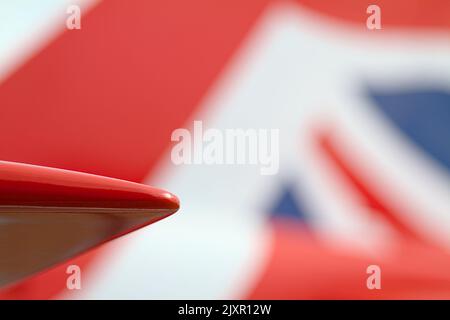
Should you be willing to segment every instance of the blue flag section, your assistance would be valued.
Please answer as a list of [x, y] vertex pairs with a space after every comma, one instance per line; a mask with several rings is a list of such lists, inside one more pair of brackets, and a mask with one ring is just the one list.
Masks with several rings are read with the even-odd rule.
[[450, 170], [450, 92], [439, 90], [429, 90], [420, 89], [397, 91], [385, 91], [370, 89], [369, 94], [370, 98], [374, 101], [378, 109], [400, 130], [414, 143], [425, 152], [448, 170]]

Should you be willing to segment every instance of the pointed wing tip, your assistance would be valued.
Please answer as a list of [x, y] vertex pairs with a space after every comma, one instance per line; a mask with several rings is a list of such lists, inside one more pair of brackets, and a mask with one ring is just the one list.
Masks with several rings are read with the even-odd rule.
[[60, 169], [0, 161], [0, 248], [0, 287], [4, 287], [69, 259], [94, 247], [172, 215], [180, 208], [180, 202], [177, 196], [165, 190], [133, 182]]
[[167, 208], [174, 211], [173, 212], [173, 213], [177, 212], [179, 210], [180, 206], [180, 201], [178, 197], [170, 192], [164, 191], [163, 193], [163, 197], [166, 201]]

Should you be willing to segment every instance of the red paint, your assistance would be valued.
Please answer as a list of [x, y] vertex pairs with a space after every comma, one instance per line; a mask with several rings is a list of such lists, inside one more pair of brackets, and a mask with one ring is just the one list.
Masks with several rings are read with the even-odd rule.
[[386, 220], [396, 230], [405, 237], [421, 242], [426, 242], [426, 240], [413, 229], [407, 222], [403, 221], [401, 217], [407, 216], [399, 212], [379, 196], [374, 188], [362, 178], [352, 166], [339, 151], [338, 147], [333, 141], [331, 132], [321, 132], [316, 135], [317, 145], [322, 153], [324, 155], [329, 159], [336, 169], [341, 173], [343, 178], [351, 185], [362, 200], [365, 206], [369, 207]]
[[209, 1], [205, 0], [184, 1], [174, 0], [155, 1], [143, 0], [126, 1], [109, 0], [101, 2], [83, 17], [82, 29], [63, 33], [41, 52], [0, 85], [0, 159], [62, 168], [120, 178], [138, 182], [145, 178], [149, 171], [169, 145], [172, 131], [185, 125], [185, 121], [190, 117], [209, 88], [269, 0], [250, 0], [244, 6], [240, 0]]
[[[169, 192], [137, 183], [84, 173], [19, 163], [0, 161], [0, 218], [7, 218], [2, 224], [2, 246], [5, 252], [0, 253], [2, 261], [7, 261], [1, 268], [1, 285], [5, 287], [39, 271], [46, 270], [59, 263], [108, 241], [160, 220], [176, 212], [179, 207], [179, 200]], [[103, 228], [92, 228], [91, 221], [94, 225], [102, 223]], [[13, 223], [7, 221], [15, 217], [17, 221]], [[51, 214], [50, 221], [47, 214]]]
[[[391, 245], [390, 254], [377, 255], [375, 251], [365, 257], [360, 251], [352, 252], [349, 248], [342, 250], [330, 247], [328, 243], [322, 243], [306, 234], [298, 227], [288, 222], [275, 222], [273, 226], [273, 236], [269, 259], [263, 273], [246, 297], [252, 299], [450, 299], [450, 260], [447, 253], [415, 242], [407, 241]], [[369, 275], [365, 272], [369, 265], [378, 265], [381, 269], [381, 290], [369, 290], [366, 285]]]
[[379, 0], [375, 1], [371, 0], [343, 0], [339, 1], [327, 0], [320, 1], [314, 0], [293, 0], [303, 7], [313, 10], [325, 16], [332, 18], [336, 21], [351, 24], [352, 28], [367, 32], [366, 22], [371, 13], [365, 12], [370, 5], [376, 5], [380, 7], [381, 11], [381, 16], [382, 30], [376, 31], [376, 33], [382, 33], [391, 30], [402, 29], [407, 32], [414, 33], [418, 31], [431, 30], [450, 30], [450, 2], [447, 0], [398, 0], [394, 1], [386, 0]]
[[[247, 0], [244, 6], [240, 0], [199, 0], [189, 1], [171, 0], [159, 1], [141, 0], [129, 1], [110, 0], [101, 2], [90, 12], [83, 15], [82, 29], [63, 33], [0, 85], [0, 159], [44, 165], [104, 175], [134, 181], [141, 181], [149, 175], [162, 154], [169, 148], [171, 130], [184, 126], [187, 119], [193, 114], [202, 98], [234, 53], [270, 0]], [[0, 291], [0, 298], [33, 299], [45, 299], [53, 297], [64, 288], [66, 279], [65, 268], [67, 264], [77, 264], [88, 272], [87, 264], [100, 254], [99, 250], [95, 250], [50, 271], [37, 276], [5, 291]]]
[[121, 208], [167, 210], [176, 211], [179, 206], [178, 199], [173, 195], [163, 190], [140, 184], [117, 179], [66, 170], [11, 162], [0, 161], [0, 206], [30, 206], [53, 207], [96, 208]]

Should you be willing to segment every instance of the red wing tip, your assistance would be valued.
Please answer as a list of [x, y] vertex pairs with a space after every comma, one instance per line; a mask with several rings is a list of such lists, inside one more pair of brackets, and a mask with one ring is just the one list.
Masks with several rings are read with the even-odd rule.
[[170, 214], [176, 212], [180, 206], [179, 199], [170, 192], [143, 184], [108, 177], [61, 169], [4, 161], [0, 161], [0, 206], [17, 206], [24, 207], [28, 206], [47, 207], [120, 209], [144, 209], [169, 212]]
[[180, 202], [178, 197], [171, 193], [166, 191], [163, 191], [162, 196], [163, 199], [165, 199], [166, 205], [167, 208], [172, 210], [175, 212], [179, 210], [180, 206]]

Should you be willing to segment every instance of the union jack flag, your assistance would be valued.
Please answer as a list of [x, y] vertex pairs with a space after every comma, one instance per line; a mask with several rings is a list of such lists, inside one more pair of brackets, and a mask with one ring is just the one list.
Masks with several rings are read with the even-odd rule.
[[[447, 0], [375, 1], [381, 9], [381, 30], [367, 30], [367, 8], [374, 1], [246, 0], [183, 0], [78, 1], [82, 11], [81, 30], [66, 30], [66, 7], [75, 1], [48, 0], [0, 3], [0, 159], [81, 171], [160, 186], [177, 194], [183, 206], [178, 214], [101, 247], [0, 291], [0, 298], [39, 299], [173, 299], [268, 298], [279, 299], [345, 299], [450, 298], [450, 14], [450, 4]], [[249, 166], [176, 166], [170, 161], [171, 131], [192, 125], [194, 119], [201, 120], [211, 128], [280, 128], [280, 169], [277, 175], [264, 176]], [[83, 290], [66, 289], [66, 267], [75, 263], [83, 271]], [[380, 266], [382, 289], [369, 291], [366, 283], [368, 265]]]

